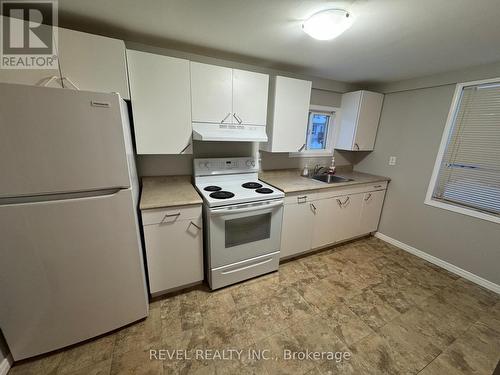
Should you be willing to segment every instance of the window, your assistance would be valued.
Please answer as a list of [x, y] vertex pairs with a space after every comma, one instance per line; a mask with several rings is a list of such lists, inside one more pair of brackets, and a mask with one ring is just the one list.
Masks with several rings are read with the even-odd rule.
[[438, 155], [426, 198], [426, 203], [432, 205], [469, 215], [500, 223], [500, 79], [466, 83], [457, 86]]
[[310, 111], [309, 114], [309, 119], [307, 131], [307, 135], [306, 150], [323, 150], [327, 148], [327, 143], [328, 131], [331, 114]]
[[319, 157], [332, 156], [334, 149], [334, 136], [335, 120], [336, 116], [339, 112], [339, 108], [330, 106], [310, 104], [306, 134], [304, 134], [305, 138], [305, 143], [299, 152], [290, 152], [288, 157]]

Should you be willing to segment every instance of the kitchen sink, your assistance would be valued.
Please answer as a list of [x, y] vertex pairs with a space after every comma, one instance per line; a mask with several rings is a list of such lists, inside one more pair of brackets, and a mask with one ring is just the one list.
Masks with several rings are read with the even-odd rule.
[[346, 182], [353, 181], [353, 179], [346, 178], [339, 176], [327, 174], [322, 174], [320, 175], [316, 175], [312, 177], [315, 180], [323, 182], [330, 184], [337, 183], [341, 183]]

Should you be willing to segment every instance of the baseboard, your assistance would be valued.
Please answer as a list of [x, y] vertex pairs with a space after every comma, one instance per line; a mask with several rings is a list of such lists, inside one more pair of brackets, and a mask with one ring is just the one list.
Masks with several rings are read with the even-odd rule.
[[9, 354], [6, 359], [5, 357], [4, 359], [0, 364], [0, 375], [7, 375], [12, 365], [12, 358]]
[[431, 255], [411, 246], [379, 232], [375, 232], [374, 236], [403, 250], [447, 270], [468, 280], [494, 292], [500, 295], [500, 285], [494, 283], [445, 261]]

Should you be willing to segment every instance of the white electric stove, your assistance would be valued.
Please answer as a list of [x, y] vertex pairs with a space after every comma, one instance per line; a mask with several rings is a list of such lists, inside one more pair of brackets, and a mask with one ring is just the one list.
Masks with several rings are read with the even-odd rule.
[[205, 243], [207, 276], [210, 287], [216, 289], [278, 269], [284, 193], [258, 179], [258, 160], [251, 157], [238, 158], [194, 159], [195, 186], [202, 196], [204, 201]]

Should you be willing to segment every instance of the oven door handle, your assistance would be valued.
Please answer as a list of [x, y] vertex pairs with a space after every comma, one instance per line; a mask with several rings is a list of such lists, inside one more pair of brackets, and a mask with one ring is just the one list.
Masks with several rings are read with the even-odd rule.
[[250, 207], [238, 208], [226, 208], [215, 210], [210, 211], [210, 216], [229, 214], [234, 214], [255, 211], [277, 207], [283, 205], [283, 201], [281, 199], [280, 201], [271, 203], [256, 205]]

